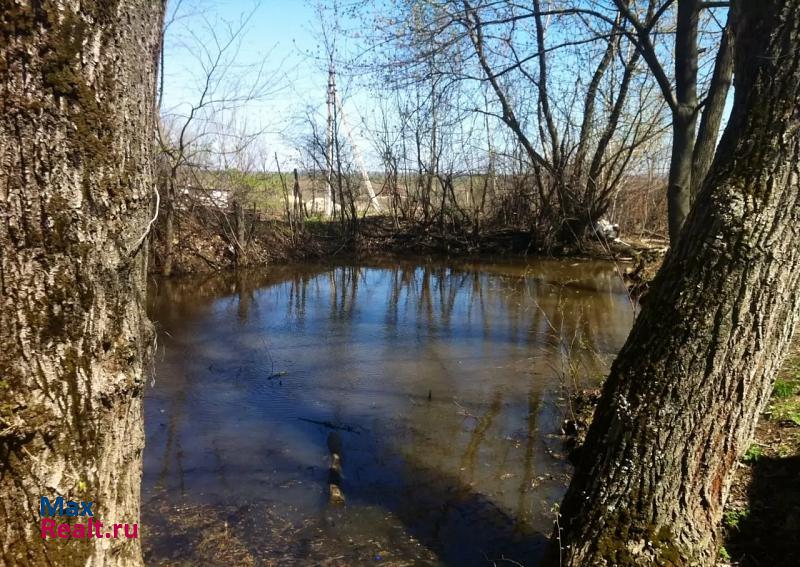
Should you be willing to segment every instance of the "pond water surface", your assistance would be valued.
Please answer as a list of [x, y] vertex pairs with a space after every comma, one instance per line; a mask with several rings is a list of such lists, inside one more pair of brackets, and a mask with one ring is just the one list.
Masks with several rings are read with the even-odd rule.
[[[553, 506], [562, 498], [570, 472], [559, 430], [566, 413], [565, 388], [596, 384], [626, 337], [634, 314], [614, 264], [601, 262], [525, 261], [443, 261], [421, 259], [270, 267], [261, 272], [152, 283], [149, 312], [158, 329], [158, 353], [145, 401], [146, 445], [142, 494], [143, 544], [151, 565], [438, 565], [537, 564], [552, 526]], [[344, 507], [329, 504], [330, 439], [341, 455]]]

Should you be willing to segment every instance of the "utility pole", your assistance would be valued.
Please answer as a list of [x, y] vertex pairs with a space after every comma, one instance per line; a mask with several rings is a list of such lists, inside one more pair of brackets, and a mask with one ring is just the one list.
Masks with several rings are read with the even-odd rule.
[[358, 166], [370, 200], [370, 202], [377, 212], [381, 212], [382, 208], [375, 194], [373, 187], [363, 160], [361, 156], [354, 138], [353, 133], [347, 122], [344, 109], [341, 100], [336, 100], [341, 118], [341, 123], [345, 130], [352, 148], [353, 156]]
[[329, 67], [327, 97], [327, 144], [326, 148], [327, 168], [327, 194], [325, 198], [325, 216], [332, 216], [332, 190], [333, 168], [334, 135], [335, 117], [337, 111], [353, 151], [353, 156], [358, 166], [372, 206], [379, 212], [382, 210], [380, 203], [377, 198], [366, 168], [355, 141], [352, 131], [347, 122], [342, 102], [336, 98], [335, 73], [332, 61]]
[[326, 193], [324, 196], [324, 213], [326, 217], [331, 217], [333, 212], [332, 200], [333, 156], [334, 134], [334, 116], [335, 94], [335, 73], [332, 60], [329, 65], [327, 92], [327, 131], [326, 160], [327, 164], [326, 181]]

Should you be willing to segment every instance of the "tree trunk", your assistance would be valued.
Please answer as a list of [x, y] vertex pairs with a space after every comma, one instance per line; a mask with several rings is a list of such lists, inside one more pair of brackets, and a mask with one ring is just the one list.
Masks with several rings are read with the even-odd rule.
[[[93, 502], [94, 520], [105, 524], [138, 523], [143, 427], [141, 408], [143, 365], [152, 333], [144, 313], [146, 246], [143, 236], [152, 213], [153, 197], [151, 144], [154, 131], [155, 80], [163, 6], [158, 0], [129, 0], [125, 2], [1, 0], [0, 9], [0, 208], [4, 216], [0, 225], [0, 446], [0, 565], [134, 565], [142, 563], [139, 539], [105, 538], [71, 541], [43, 540], [40, 534], [40, 497]], [[85, 523], [86, 517], [70, 519]]]
[[714, 157], [717, 139], [732, 78], [733, 66], [733, 36], [732, 23], [734, 15], [732, 10], [729, 10], [728, 19], [722, 33], [720, 44], [708, 93], [705, 102], [693, 154], [691, 178], [691, 200], [693, 201], [703, 184]]
[[175, 180], [173, 176], [168, 185], [168, 189], [164, 201], [164, 216], [165, 220], [164, 227], [164, 246], [162, 270], [163, 277], [170, 277], [173, 271], [174, 257], [175, 221]]
[[697, 93], [699, 0], [683, 0], [678, 2], [675, 41], [675, 98], [676, 104], [673, 110], [673, 141], [669, 173], [667, 201], [668, 207], [668, 223], [670, 242], [675, 243], [691, 207], [691, 178], [698, 104]]
[[552, 565], [709, 565], [716, 559], [720, 520], [736, 461], [747, 448], [797, 320], [800, 271], [800, 189], [799, 180], [800, 147], [800, 0], [737, 1], [735, 99], [732, 114], [707, 180], [681, 234], [662, 267], [627, 342], [614, 363], [562, 508], [561, 528], [548, 560]]
[[[234, 196], [233, 208], [234, 210], [234, 220], [235, 240], [234, 245], [235, 263], [237, 267], [243, 266], [247, 262], [246, 255], [246, 224], [244, 212], [239, 196]], [[289, 218], [290, 224], [292, 219], [290, 213]]]
[[692, 160], [695, 132], [694, 109], [687, 105], [683, 105], [676, 110], [673, 115], [673, 139], [668, 181], [667, 201], [668, 211], [668, 225], [670, 242], [675, 243], [689, 213], [691, 206], [691, 180]]

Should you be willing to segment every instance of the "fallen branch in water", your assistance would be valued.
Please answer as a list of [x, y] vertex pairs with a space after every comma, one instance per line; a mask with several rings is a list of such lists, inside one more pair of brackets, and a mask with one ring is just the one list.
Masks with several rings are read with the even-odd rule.
[[330, 429], [339, 430], [345, 431], [353, 433], [360, 434], [358, 430], [352, 426], [348, 425], [338, 425], [333, 423], [329, 421], [321, 421], [308, 418], [298, 417], [299, 420], [323, 426]]

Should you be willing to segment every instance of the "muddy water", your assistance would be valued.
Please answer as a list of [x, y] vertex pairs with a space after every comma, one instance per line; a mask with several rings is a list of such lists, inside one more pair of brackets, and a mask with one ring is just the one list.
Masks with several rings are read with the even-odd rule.
[[[558, 432], [566, 411], [563, 387], [596, 383], [625, 338], [634, 314], [613, 264], [593, 262], [443, 262], [421, 260], [269, 268], [263, 273], [153, 283], [150, 310], [158, 329], [158, 353], [145, 404], [147, 442], [142, 496], [145, 555], [152, 565], [484, 565], [503, 559], [536, 565], [570, 472]], [[328, 504], [329, 435], [334, 431], [341, 441], [345, 507]]]

